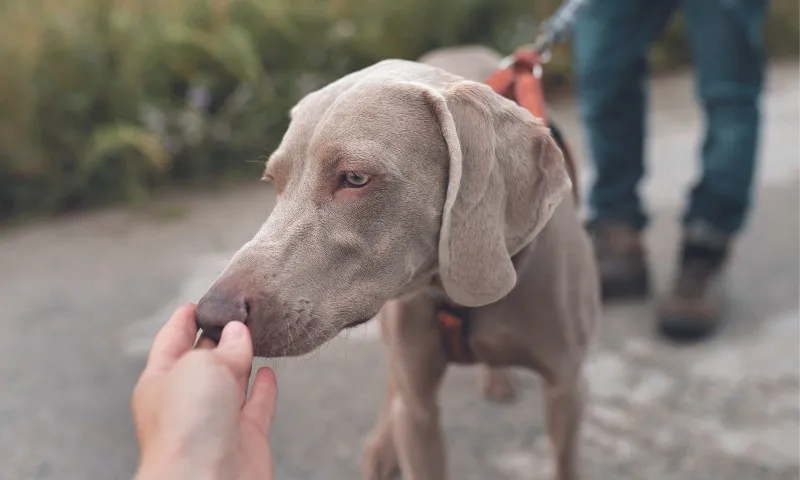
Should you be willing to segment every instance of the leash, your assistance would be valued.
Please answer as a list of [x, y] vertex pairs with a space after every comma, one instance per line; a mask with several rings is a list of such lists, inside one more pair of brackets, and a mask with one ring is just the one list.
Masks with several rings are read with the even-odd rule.
[[549, 127], [554, 138], [564, 154], [567, 169], [573, 184], [573, 196], [576, 202], [580, 201], [577, 167], [570, 149], [566, 143], [564, 136], [548, 115], [541, 81], [543, 64], [549, 61], [551, 48], [558, 43], [566, 41], [572, 32], [578, 13], [592, 0], [567, 0], [543, 26], [541, 31], [532, 45], [520, 47], [511, 55], [502, 60], [498, 69], [483, 82], [499, 94], [515, 102], [542, 120], [545, 125]]
[[[562, 134], [548, 116], [541, 82], [542, 72], [542, 64], [548, 62], [551, 48], [556, 44], [566, 40], [573, 28], [577, 14], [590, 0], [567, 0], [545, 24], [532, 45], [520, 47], [511, 55], [503, 59], [497, 71], [484, 81], [497, 93], [515, 102], [541, 119], [550, 129], [554, 139], [563, 152], [568, 173], [573, 183], [573, 197], [579, 202], [577, 170], [574, 160]], [[446, 298], [438, 298], [436, 308], [436, 322], [438, 326], [442, 345], [447, 360], [453, 363], [465, 365], [475, 363], [476, 359], [468, 343], [472, 309], [454, 304]]]
[[495, 92], [517, 103], [524, 108], [528, 110], [535, 116], [541, 118], [547, 126], [549, 122], [541, 83], [542, 67], [541, 54], [531, 49], [521, 47], [510, 56], [506, 66], [502, 66], [489, 77], [485, 81]]
[[552, 46], [556, 44], [565, 42], [571, 35], [579, 11], [589, 4], [591, 0], [570, 0], [562, 4], [550, 19], [545, 22], [542, 32], [537, 39], [533, 46], [533, 50], [543, 54], [549, 53]]
[[557, 10], [553, 16], [544, 23], [540, 33], [532, 45], [520, 47], [511, 55], [503, 59], [498, 70], [485, 80], [486, 84], [493, 88], [497, 93], [516, 102], [544, 121], [549, 126], [550, 120], [547, 114], [541, 81], [543, 64], [549, 61], [551, 48], [556, 44], [566, 41], [569, 37], [573, 28], [579, 11], [588, 4], [590, 0], [568, 0]]

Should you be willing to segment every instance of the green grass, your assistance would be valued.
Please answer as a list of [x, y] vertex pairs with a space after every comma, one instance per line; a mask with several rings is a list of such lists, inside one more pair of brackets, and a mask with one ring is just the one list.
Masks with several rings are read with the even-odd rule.
[[[483, 43], [505, 51], [530, 40], [533, 26], [559, 3], [552, 0], [173, 0], [0, 0], [0, 195], [0, 221], [124, 201], [142, 202], [164, 186], [255, 176], [286, 126], [288, 109], [302, 95], [349, 72], [388, 57], [415, 58], [431, 48], [462, 43]], [[772, 52], [797, 54], [797, 1], [775, 0], [768, 38]], [[685, 62], [679, 20], [656, 50], [658, 65]], [[569, 79], [569, 54], [564, 49], [547, 69], [552, 78]]]

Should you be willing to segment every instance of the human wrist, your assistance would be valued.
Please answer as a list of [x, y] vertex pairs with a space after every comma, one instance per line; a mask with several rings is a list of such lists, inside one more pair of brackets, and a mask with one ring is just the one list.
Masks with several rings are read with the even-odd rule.
[[166, 478], [178, 480], [215, 480], [221, 478], [218, 474], [220, 469], [212, 462], [208, 456], [202, 457], [194, 454], [180, 442], [163, 439], [158, 439], [142, 447], [139, 466], [133, 480], [158, 480]]

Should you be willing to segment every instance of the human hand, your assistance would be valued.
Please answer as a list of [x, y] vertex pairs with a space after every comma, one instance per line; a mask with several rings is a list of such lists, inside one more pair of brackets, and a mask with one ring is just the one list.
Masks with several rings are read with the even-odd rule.
[[247, 385], [252, 366], [253, 355], [251, 338], [248, 329], [241, 322], [231, 322], [225, 326], [218, 347], [209, 339], [203, 337], [193, 349], [197, 332], [194, 305], [188, 305], [178, 309], [156, 336], [145, 368], [133, 392], [132, 411], [140, 448], [140, 463], [136, 480], [163, 479], [272, 479], [272, 463], [268, 438], [271, 421], [276, 405], [277, 387], [274, 373], [268, 368], [261, 368], [256, 375], [249, 400], [245, 400]]

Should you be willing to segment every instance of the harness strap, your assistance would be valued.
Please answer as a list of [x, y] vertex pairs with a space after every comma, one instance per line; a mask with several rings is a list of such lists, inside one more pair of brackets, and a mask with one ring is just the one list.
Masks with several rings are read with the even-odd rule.
[[446, 299], [442, 298], [437, 301], [436, 317], [443, 349], [446, 357], [449, 362], [466, 365], [475, 363], [476, 359], [468, 343], [470, 316], [470, 308], [458, 306]]
[[541, 80], [541, 57], [534, 49], [520, 48], [512, 54], [510, 64], [504, 68], [498, 69], [484, 82], [499, 94], [515, 102], [542, 120], [545, 126], [549, 127], [564, 156], [566, 167], [573, 186], [573, 197], [576, 203], [580, 201], [579, 184], [577, 167], [572, 153], [560, 132], [550, 119], [547, 110]]
[[509, 99], [514, 101], [537, 117], [542, 119], [546, 126], [549, 122], [540, 79], [541, 75], [541, 63], [539, 55], [533, 50], [521, 48], [513, 53], [511, 64], [505, 68], [501, 68], [484, 81], [497, 93]]

